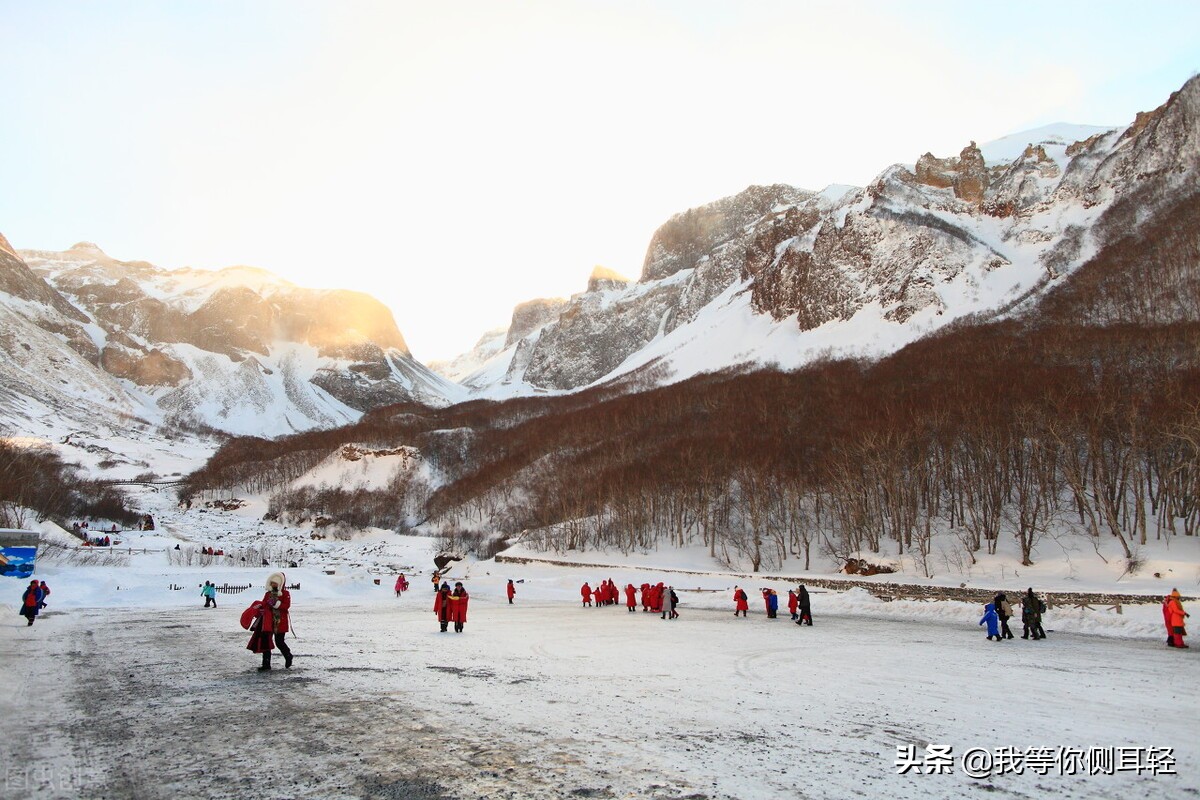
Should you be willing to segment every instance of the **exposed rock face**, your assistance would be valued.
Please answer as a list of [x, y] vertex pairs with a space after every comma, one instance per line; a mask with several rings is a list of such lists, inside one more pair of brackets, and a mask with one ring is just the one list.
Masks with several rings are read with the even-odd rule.
[[512, 319], [505, 342], [505, 348], [519, 341], [532, 332], [556, 318], [569, 301], [559, 298], [548, 298], [528, 301], [515, 307], [512, 315]]
[[988, 187], [988, 171], [981, 152], [973, 141], [962, 150], [957, 158], [938, 159], [928, 152], [919, 158], [915, 166], [916, 182], [936, 188], [952, 188], [956, 197], [966, 202], [977, 206], [981, 204]]
[[[1176, 211], [1200, 184], [1200, 78], [1194, 78], [1157, 110], [1139, 116], [1129, 128], [1094, 134], [1085, 126], [1062, 126], [1088, 134], [1076, 143], [1047, 126], [1022, 150], [1014, 137], [1006, 137], [1003, 160], [988, 162], [974, 141], [950, 159], [924, 154], [911, 171], [902, 165], [886, 169], [868, 188], [833, 187], [817, 194], [785, 186], [752, 187], [737, 195], [675, 216], [654, 233], [639, 282], [625, 286], [595, 279], [550, 321], [513, 328], [506, 343], [511, 352], [503, 382], [524, 381], [535, 388], [569, 390], [654, 363], [656, 371], [671, 371], [672, 355], [692, 341], [718, 343], [738, 334], [721, 330], [715, 319], [748, 298], [751, 311], [804, 332], [861, 319], [931, 330], [958, 316], [1009, 313], [1035, 304], [1053, 284], [1109, 244], [1136, 231], [1156, 214]], [[717, 368], [755, 361], [753, 348], [728, 348]], [[700, 343], [690, 351], [692, 361], [714, 349]]]
[[174, 359], [157, 349], [143, 350], [130, 348], [117, 343], [111, 343], [101, 352], [100, 367], [115, 377], [127, 379], [141, 386], [176, 386], [192, 377], [191, 371], [181, 362]]
[[769, 214], [776, 208], [790, 206], [808, 197], [813, 193], [784, 185], [752, 186], [737, 195], [678, 214], [658, 229], [652, 238], [644, 261], [641, 282], [659, 280], [696, 266], [700, 260], [716, 249], [741, 235], [745, 226]]
[[593, 270], [589, 278], [587, 292], [624, 290], [629, 284], [630, 280], [613, 271], [597, 265]]
[[[14, 251], [5, 240], [0, 247], [0, 290], [27, 302], [21, 312], [25, 320], [58, 337], [109, 376], [140, 386], [156, 403], [144, 416], [244, 433], [269, 435], [353, 421], [357, 413], [385, 404], [412, 400], [441, 405], [461, 391], [413, 361], [389, 310], [373, 298], [357, 292], [302, 289], [255, 268], [236, 267], [216, 272], [189, 270], [163, 271], [143, 262], [122, 262], [109, 257], [93, 244], [81, 243], [64, 252]], [[109, 401], [133, 408], [145, 400], [126, 396], [123, 387], [106, 383]]]

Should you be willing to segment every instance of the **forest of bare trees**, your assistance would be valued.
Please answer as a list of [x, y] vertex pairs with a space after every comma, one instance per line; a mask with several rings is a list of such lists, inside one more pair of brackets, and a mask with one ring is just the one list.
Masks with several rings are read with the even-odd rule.
[[[613, 548], [623, 551], [702, 544], [714, 558], [768, 570], [791, 560], [808, 569], [816, 556], [839, 561], [864, 553], [910, 557], [925, 573], [966, 568], [1007, 541], [1028, 565], [1046, 537], [1072, 531], [1104, 552], [1120, 552], [1129, 570], [1138, 568], [1140, 546], [1155, 538], [1200, 535], [1200, 319], [1196, 222], [1200, 203], [1191, 197], [1137, 237], [1121, 238], [1056, 288], [1035, 312], [1013, 320], [957, 323], [878, 362], [824, 361], [795, 372], [759, 371], [705, 375], [678, 384], [632, 392], [609, 387], [564, 396], [467, 403], [447, 409], [395, 406], [370, 413], [352, 427], [273, 440], [235, 440], [190, 478], [186, 492], [273, 491], [277, 509], [295, 514], [320, 507], [342, 521], [401, 529], [419, 523], [437, 532], [488, 531], [556, 551]], [[383, 492], [318, 496], [285, 490], [289, 482], [344, 443], [417, 446], [439, 479], [421, 491], [400, 483]]]

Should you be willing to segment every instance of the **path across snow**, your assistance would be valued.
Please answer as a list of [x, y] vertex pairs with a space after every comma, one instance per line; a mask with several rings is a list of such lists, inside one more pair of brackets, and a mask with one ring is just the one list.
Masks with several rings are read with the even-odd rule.
[[[236, 618], [245, 602], [221, 598], [219, 609], [179, 608], [148, 611], [75, 608], [45, 615], [30, 629], [14, 614], [0, 624], [0, 667], [8, 689], [0, 699], [5, 798], [461, 798], [907, 798], [981, 796], [1088, 798], [1193, 798], [1200, 789], [1200, 747], [1193, 727], [1200, 697], [1193, 655], [1148, 642], [1054, 633], [1046, 641], [987, 642], [982, 632], [942, 623], [818, 615], [815, 627], [801, 629], [785, 617], [736, 619], [729, 610], [687, 609], [675, 622], [617, 607], [585, 609], [561, 602], [521, 601], [512, 607], [488, 594], [472, 600], [465, 634], [439, 633], [431, 609], [432, 592], [415, 589], [393, 604], [306, 604], [304, 592], [294, 594], [295, 668], [259, 674]], [[950, 745], [957, 756], [970, 747], [1172, 747], [1178, 775], [1006, 775], [975, 781], [956, 763], [950, 775], [897, 774], [897, 747]]]

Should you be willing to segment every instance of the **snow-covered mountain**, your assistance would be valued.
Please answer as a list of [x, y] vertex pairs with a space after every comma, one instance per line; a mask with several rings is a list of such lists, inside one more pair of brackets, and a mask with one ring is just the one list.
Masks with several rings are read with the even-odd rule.
[[2, 412], [7, 424], [36, 429], [40, 419], [56, 416], [93, 430], [100, 424], [119, 430], [138, 425], [210, 428], [234, 434], [268, 436], [353, 422], [365, 411], [389, 403], [414, 400], [442, 406], [461, 396], [463, 390], [413, 360], [389, 310], [368, 295], [349, 291], [304, 289], [254, 267], [233, 267], [218, 271], [187, 269], [165, 271], [144, 262], [122, 262], [110, 257], [92, 243], [81, 243], [64, 252], [17, 250], [0, 238], [0, 348], [7, 365], [0, 378]]
[[912, 165], [890, 166], [867, 187], [831, 186], [816, 193], [787, 186], [751, 187], [738, 195], [674, 216], [653, 235], [638, 282], [597, 285], [575, 296], [541, 327], [508, 337], [504, 349], [474, 353], [479, 369], [460, 381], [478, 396], [497, 397], [570, 390], [623, 378], [637, 385], [660, 384], [732, 367], [778, 366], [788, 370], [827, 356], [881, 356], [965, 316], [983, 319], [1026, 308], [1115, 238], [1132, 232], [1160, 209], [1197, 189], [1199, 79], [1194, 78], [1160, 107], [1119, 130], [1062, 123], [1019, 133], [941, 159], [928, 152]]

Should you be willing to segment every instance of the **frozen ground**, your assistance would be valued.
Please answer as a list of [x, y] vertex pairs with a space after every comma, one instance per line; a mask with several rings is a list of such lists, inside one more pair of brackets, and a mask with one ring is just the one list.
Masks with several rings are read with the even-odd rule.
[[[936, 619], [917, 622], [821, 613], [823, 597], [815, 596], [816, 626], [802, 629], [786, 619], [735, 619], [727, 608], [695, 608], [688, 594], [675, 622], [617, 607], [588, 609], [537, 584], [520, 584], [516, 606], [503, 602], [500, 577], [478, 577], [465, 634], [439, 633], [430, 609], [432, 593], [419, 583], [399, 601], [381, 587], [341, 604], [295, 592], [295, 667], [260, 675], [235, 618], [251, 596], [221, 597], [218, 610], [204, 610], [197, 597], [173, 608], [54, 608], [30, 629], [13, 613], [0, 622], [0, 666], [9, 690], [0, 699], [5, 798], [503, 798], [906, 798], [978, 796], [1091, 798], [1195, 797], [1200, 789], [1195, 714], [1200, 696], [1192, 652], [1170, 651], [1159, 642], [1052, 632], [1046, 641], [987, 642], [980, 628]], [[897, 746], [950, 745], [957, 756], [970, 747], [1173, 747], [1177, 775], [1003, 775], [975, 781], [957, 763], [951, 775], [897, 774]]]

